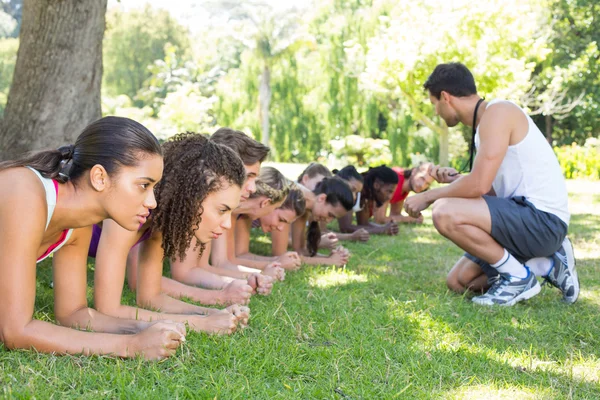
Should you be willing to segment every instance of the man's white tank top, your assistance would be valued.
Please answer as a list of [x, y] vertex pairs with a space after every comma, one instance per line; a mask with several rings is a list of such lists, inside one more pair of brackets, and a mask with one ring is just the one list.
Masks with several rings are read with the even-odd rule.
[[[555, 215], [568, 225], [570, 218], [568, 207], [568, 194], [564, 177], [556, 156], [543, 134], [528, 115], [519, 107], [526, 117], [529, 125], [529, 130], [522, 141], [509, 147], [495, 178], [493, 184], [493, 188], [497, 196], [501, 198], [509, 198], [519, 196], [523, 196], [538, 209]], [[486, 109], [496, 104], [507, 100], [494, 99], [488, 103]], [[475, 142], [476, 148], [479, 148], [480, 141], [479, 134], [479, 127], [477, 127]]]
[[[55, 209], [58, 195], [58, 184], [51, 179], [45, 178], [36, 170], [30, 167], [27, 167], [36, 174], [41, 181], [45, 189], [47, 206], [47, 220], [45, 229], [47, 229], [49, 225]], [[65, 230], [57, 242], [49, 247], [40, 258], [36, 259], [38, 263], [60, 249], [69, 239], [74, 229], [68, 229], [70, 230]]]

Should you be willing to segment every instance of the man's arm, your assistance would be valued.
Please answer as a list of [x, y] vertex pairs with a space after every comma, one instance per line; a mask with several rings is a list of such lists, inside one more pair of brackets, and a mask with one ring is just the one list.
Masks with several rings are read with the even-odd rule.
[[421, 194], [409, 197], [405, 202], [407, 210], [412, 209], [415, 204], [423, 202], [428, 204], [416, 212], [416, 214], [438, 199], [450, 197], [471, 198], [476, 198], [488, 193], [492, 188], [492, 184], [507, 151], [514, 126], [515, 113], [520, 111], [508, 104], [498, 104], [488, 111], [483, 117], [479, 127], [480, 143], [474, 162], [472, 172], [457, 179], [449, 185], [430, 190]]

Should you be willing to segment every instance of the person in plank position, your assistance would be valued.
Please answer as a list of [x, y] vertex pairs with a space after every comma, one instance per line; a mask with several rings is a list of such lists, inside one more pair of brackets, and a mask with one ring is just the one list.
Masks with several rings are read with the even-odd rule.
[[567, 236], [569, 217], [566, 184], [556, 157], [544, 136], [529, 116], [514, 103], [498, 99], [487, 101], [478, 96], [474, 79], [468, 68], [459, 63], [439, 64], [424, 84], [437, 113], [451, 128], [459, 123], [472, 127], [471, 161], [475, 147], [477, 151], [470, 174], [460, 175], [455, 169], [434, 167], [430, 173], [437, 181], [448, 185], [409, 197], [405, 200], [405, 210], [413, 217], [420, 217], [421, 211], [433, 204], [433, 220], [436, 230], [467, 252], [453, 267], [448, 277], [448, 284], [451, 289], [460, 292], [467, 289], [481, 290], [492, 284], [485, 294], [473, 298], [473, 302], [487, 306], [500, 305], [509, 306], [539, 294], [540, 286], [535, 275], [541, 276], [548, 282], [562, 291], [564, 302], [573, 303], [578, 299], [579, 286], [572, 246]]
[[[88, 125], [72, 145], [63, 146], [56, 150], [46, 150], [0, 164], [0, 303], [0, 338], [6, 348], [34, 349], [38, 352], [65, 354], [108, 354], [124, 357], [142, 356], [148, 359], [162, 359], [172, 355], [185, 339], [184, 324], [165, 321], [151, 322], [111, 317], [87, 306], [87, 256], [93, 225], [109, 217], [124, 230], [134, 231], [156, 205], [153, 186], [161, 179], [163, 168], [162, 151], [158, 141], [148, 129], [133, 120], [115, 117], [105, 117]], [[58, 325], [33, 318], [36, 290], [36, 264], [51, 255], [54, 285], [54, 312]]]
[[[430, 176], [430, 171], [433, 167], [433, 163], [422, 163], [414, 168], [408, 168], [392, 167], [392, 169], [398, 176], [398, 184], [392, 198], [380, 207], [376, 208], [374, 218], [376, 223], [383, 224], [393, 221], [397, 223], [405, 223], [420, 224], [424, 221], [422, 217], [415, 218], [402, 214], [404, 201], [411, 192], [420, 193], [428, 189], [434, 178]], [[389, 215], [386, 214], [389, 206]]]

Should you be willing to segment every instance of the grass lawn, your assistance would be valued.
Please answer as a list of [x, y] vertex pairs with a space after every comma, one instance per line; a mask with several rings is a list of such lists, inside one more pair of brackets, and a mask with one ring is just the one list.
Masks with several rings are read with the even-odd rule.
[[[174, 358], [158, 363], [102, 357], [43, 356], [30, 351], [0, 351], [0, 378], [3, 398], [187, 398], [410, 399], [414, 398], [487, 399], [599, 399], [600, 392], [600, 184], [570, 182], [572, 218], [570, 235], [575, 247], [582, 289], [579, 301], [571, 307], [562, 303], [558, 290], [544, 287], [539, 296], [510, 308], [485, 308], [472, 304], [468, 298], [448, 292], [445, 286], [445, 274], [462, 252], [434, 232], [429, 213], [423, 226], [402, 226], [398, 237], [375, 237], [367, 244], [348, 244], [353, 256], [346, 268], [307, 267], [296, 273], [289, 273], [285, 282], [278, 284], [270, 297], [254, 297], [250, 305], [252, 314], [250, 327], [228, 338], [189, 333], [188, 340]], [[50, 264], [46, 262], [38, 267], [36, 319], [53, 320]], [[253, 250], [264, 254], [269, 249], [269, 238], [256, 232]], [[127, 302], [134, 304], [132, 293], [125, 289]]]

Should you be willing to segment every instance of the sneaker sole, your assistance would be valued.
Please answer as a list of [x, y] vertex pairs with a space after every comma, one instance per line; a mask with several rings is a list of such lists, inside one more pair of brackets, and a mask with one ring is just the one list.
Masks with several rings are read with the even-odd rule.
[[535, 285], [526, 291], [515, 297], [515, 298], [508, 302], [501, 304], [494, 303], [490, 304], [476, 301], [476, 297], [472, 299], [473, 303], [483, 306], [501, 306], [503, 307], [512, 306], [521, 301], [529, 299], [540, 293], [541, 289], [540, 283], [536, 279]]
[[572, 304], [576, 302], [579, 296], [580, 289], [578, 275], [576, 269], [576, 260], [574, 256], [573, 248], [570, 240], [566, 237], [562, 244], [564, 249], [567, 256], [567, 266], [570, 273], [573, 279], [574, 289], [575, 287], [575, 292], [574, 299], [571, 301], [564, 299], [566, 303]]

